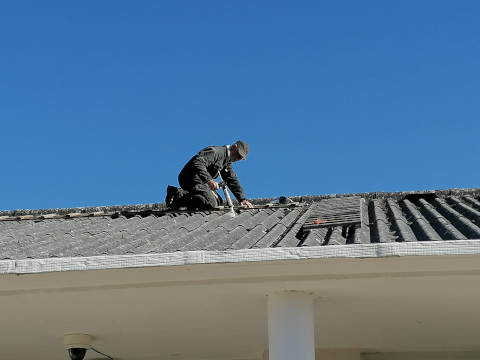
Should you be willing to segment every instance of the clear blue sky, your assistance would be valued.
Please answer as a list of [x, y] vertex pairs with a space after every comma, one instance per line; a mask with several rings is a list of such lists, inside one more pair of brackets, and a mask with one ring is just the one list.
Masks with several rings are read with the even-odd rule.
[[166, 185], [177, 185], [177, 174], [187, 160], [204, 146], [230, 144], [241, 138], [250, 144], [249, 160], [234, 165], [248, 198], [382, 191], [396, 191], [479, 187], [480, 79], [480, 1], [381, 1], [299, 1], [203, 1], [14, 1], [0, 0], [0, 99], [1, 195], [0, 209], [47, 208], [164, 202]]

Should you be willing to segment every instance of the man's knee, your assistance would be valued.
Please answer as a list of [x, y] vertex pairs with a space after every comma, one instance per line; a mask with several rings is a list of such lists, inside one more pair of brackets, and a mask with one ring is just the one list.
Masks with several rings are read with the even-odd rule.
[[218, 198], [218, 195], [211, 190], [209, 188], [207, 184], [198, 184], [189, 187], [184, 185], [184, 182], [180, 182], [181, 186], [188, 189], [179, 189], [183, 196], [183, 201], [180, 201], [181, 205], [179, 206], [184, 206], [189, 209], [193, 209], [206, 210], [213, 209], [221, 204]]
[[217, 205], [217, 201], [215, 197], [214, 196], [210, 196], [206, 194], [196, 194], [198, 195], [194, 195], [192, 201], [193, 199], [194, 206], [200, 210], [207, 210], [215, 208]]

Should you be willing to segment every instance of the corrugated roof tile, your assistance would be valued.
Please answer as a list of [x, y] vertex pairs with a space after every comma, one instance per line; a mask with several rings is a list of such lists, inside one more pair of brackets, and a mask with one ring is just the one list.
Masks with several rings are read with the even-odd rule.
[[469, 239], [480, 239], [480, 228], [474, 224], [472, 222], [455, 210], [449, 207], [445, 200], [436, 198], [434, 202], [438, 211], [444, 215], [452, 224], [456, 228]]
[[419, 202], [421, 204], [420, 211], [430, 223], [434, 229], [444, 240], [461, 239], [466, 239], [464, 235], [461, 233], [430, 204], [423, 199], [420, 199]]
[[471, 206], [477, 210], [479, 210], [480, 212], [480, 201], [470, 196], [464, 196], [465, 201]]
[[287, 234], [284, 238], [280, 240], [280, 242], [275, 246], [280, 247], [298, 247], [300, 244], [301, 242], [302, 241], [295, 236]]
[[276, 210], [260, 223], [268, 230], [272, 228], [279, 223], [279, 222], [285, 215], [285, 210], [281, 209], [277, 209], [279, 210]]
[[326, 236], [328, 232], [328, 228], [320, 228], [316, 229], [312, 229], [305, 239], [301, 245], [302, 246], [306, 247], [311, 246], [321, 246], [325, 241]]
[[302, 207], [299, 214], [300, 217], [296, 221], [296, 223], [290, 228], [285, 236], [286, 238], [290, 238], [291, 237], [296, 238], [297, 235], [301, 230], [305, 222], [316, 208], [318, 204], [311, 204], [310, 206], [306, 207]]
[[214, 230], [208, 233], [204, 236], [195, 240], [184, 246], [183, 251], [200, 250], [204, 250], [210, 245], [214, 243], [227, 234], [226, 229], [219, 227]]
[[217, 217], [214, 219], [209, 220], [209, 221], [202, 225], [208, 232], [216, 230], [219, 226], [224, 226], [222, 225], [232, 219], [232, 215], [231, 215], [230, 211], [228, 211], [222, 214], [222, 213]]
[[287, 227], [288, 227], [293, 224], [293, 223], [298, 217], [300, 213], [301, 212], [297, 209], [293, 209], [295, 210], [290, 211], [284, 218], [280, 220], [280, 223]]
[[[399, 193], [379, 193], [359, 194], [365, 199], [360, 202], [362, 219], [360, 225], [308, 230], [302, 228], [304, 223], [319, 201], [344, 196], [309, 196], [293, 199], [310, 202], [291, 207], [270, 207], [251, 209], [236, 209], [237, 213], [233, 219], [227, 210], [191, 212], [172, 212], [152, 211], [152, 206], [143, 206], [102, 208], [104, 212], [88, 214], [85, 209], [59, 209], [56, 214], [38, 210], [27, 210], [0, 213], [0, 258], [22, 259], [27, 258], [81, 256], [90, 256], [106, 254], [136, 254], [196, 250], [217, 250], [236, 249], [357, 244], [367, 244], [373, 242], [445, 240], [456, 239], [480, 239], [480, 203], [478, 199], [480, 189], [466, 190], [426, 191], [425, 196], [419, 192]], [[63, 214], [78, 213], [80, 217], [66, 218]], [[38, 214], [46, 214], [42, 219]], [[28, 219], [20, 220], [20, 216]]]
[[252, 216], [252, 217], [245, 221], [240, 224], [240, 226], [242, 226], [248, 231], [249, 231], [255, 228], [271, 214], [272, 210], [268, 209], [264, 211], [259, 211]]
[[343, 227], [336, 227], [332, 229], [331, 229], [327, 235], [325, 245], [345, 245], [346, 243], [346, 237], [343, 236]]
[[236, 242], [229, 246], [229, 249], [235, 250], [244, 249], [248, 249], [255, 245], [266, 233], [265, 227], [263, 225], [259, 224], [241, 238], [236, 241]]
[[388, 221], [383, 209], [379, 200], [373, 200], [369, 206], [369, 215], [372, 222], [370, 226], [370, 236], [372, 242], [384, 243], [393, 242], [394, 240], [390, 235], [390, 230], [388, 225]]
[[388, 213], [392, 224], [391, 228], [395, 231], [395, 235], [397, 236], [397, 241], [404, 242], [414, 242], [418, 241], [410, 226], [408, 221], [405, 217], [400, 207], [397, 203], [390, 199], [387, 201]]
[[252, 210], [254, 211], [244, 211], [242, 212], [238, 215], [226, 222], [221, 225], [223, 228], [229, 232], [233, 230], [238, 226], [249, 220], [255, 212], [257, 210]]
[[411, 227], [415, 235], [419, 241], [438, 241], [442, 240], [442, 239], [425, 218], [409, 200], [406, 199], [400, 202], [400, 203], [408, 219], [411, 223]]
[[191, 242], [196, 241], [207, 234], [207, 231], [203, 227], [199, 227], [194, 230], [190, 232], [188, 232], [182, 236], [177, 238], [173, 238], [169, 241], [156, 248], [158, 252], [171, 252], [184, 250], [182, 248]]
[[238, 225], [235, 229], [229, 232], [218, 240], [210, 245], [206, 246], [205, 250], [225, 250], [230, 248], [232, 244], [247, 234], [247, 230], [243, 227]]
[[447, 203], [451, 205], [452, 207], [453, 208], [473, 222], [476, 223], [480, 218], [480, 211], [479, 211], [468, 205], [460, 201], [461, 200], [453, 196], [448, 198], [447, 199]]
[[253, 248], [265, 248], [272, 247], [272, 245], [278, 241], [285, 232], [287, 228], [282, 224], [278, 224], [275, 226], [270, 230], [265, 228], [265, 226], [262, 222], [262, 226], [268, 231], [258, 242], [253, 245]]

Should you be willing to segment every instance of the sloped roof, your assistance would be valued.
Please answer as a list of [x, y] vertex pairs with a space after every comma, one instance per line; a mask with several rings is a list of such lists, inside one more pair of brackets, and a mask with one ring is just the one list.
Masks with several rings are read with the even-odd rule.
[[[232, 218], [227, 210], [187, 212], [167, 212], [163, 203], [142, 205], [90, 208], [4, 211], [0, 213], [0, 259], [18, 260], [31, 258], [36, 259], [107, 255], [153, 254], [203, 250], [214, 251], [293, 247], [305, 247], [358, 244], [480, 239], [480, 189], [446, 190], [421, 192], [345, 194], [341, 195], [293, 197], [294, 205], [266, 207], [272, 199], [257, 199], [252, 202], [258, 207], [254, 209], [237, 209], [237, 216]], [[352, 195], [361, 196], [363, 200], [362, 222], [360, 226], [345, 226], [304, 231], [302, 227], [306, 219], [319, 203], [327, 199]]]

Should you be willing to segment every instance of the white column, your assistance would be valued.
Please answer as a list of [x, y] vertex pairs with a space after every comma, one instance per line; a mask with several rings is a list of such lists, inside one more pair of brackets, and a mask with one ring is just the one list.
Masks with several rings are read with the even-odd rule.
[[314, 328], [313, 305], [313, 298], [308, 292], [294, 291], [286, 291], [270, 294], [268, 297], [268, 324], [269, 346], [269, 360], [315, 360]]

